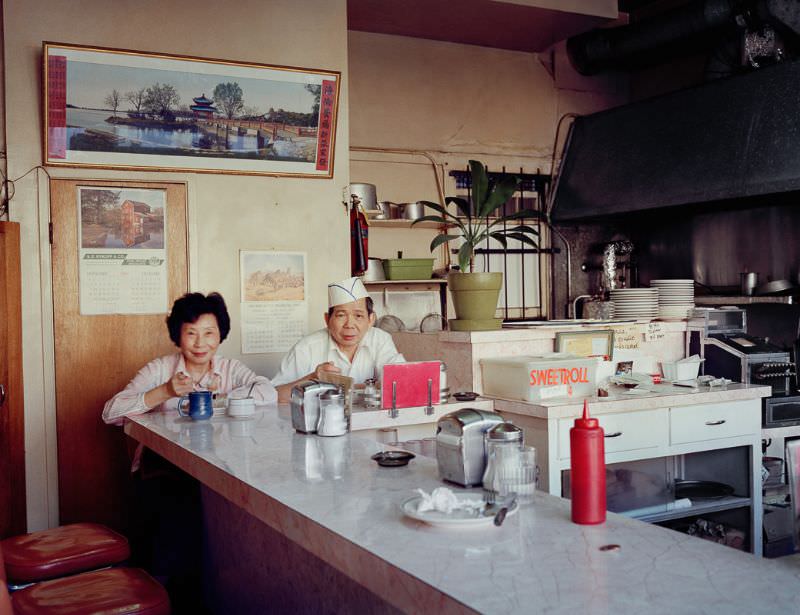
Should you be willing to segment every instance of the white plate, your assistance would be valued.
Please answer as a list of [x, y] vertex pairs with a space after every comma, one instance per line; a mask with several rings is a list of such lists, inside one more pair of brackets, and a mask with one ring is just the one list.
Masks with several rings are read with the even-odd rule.
[[[492, 525], [495, 515], [485, 516], [480, 513], [477, 517], [474, 511], [466, 509], [457, 509], [448, 515], [438, 511], [417, 512], [417, 508], [422, 498], [419, 494], [404, 501], [401, 505], [402, 512], [407, 516], [433, 526], [444, 527]], [[483, 503], [483, 492], [479, 493], [458, 493], [457, 496], [461, 499], [467, 499]], [[507, 517], [515, 514], [518, 509], [518, 502], [508, 510]]]

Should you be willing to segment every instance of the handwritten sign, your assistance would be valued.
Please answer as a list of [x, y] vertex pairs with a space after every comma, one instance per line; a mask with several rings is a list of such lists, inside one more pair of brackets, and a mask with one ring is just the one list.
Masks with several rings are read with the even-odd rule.
[[665, 333], [663, 323], [659, 322], [650, 322], [645, 326], [644, 337], [645, 341], [649, 342], [664, 339]]
[[631, 326], [613, 327], [614, 333], [614, 348], [623, 350], [634, 349], [639, 349], [641, 338], [642, 337], [640, 328], [636, 325], [629, 325]]

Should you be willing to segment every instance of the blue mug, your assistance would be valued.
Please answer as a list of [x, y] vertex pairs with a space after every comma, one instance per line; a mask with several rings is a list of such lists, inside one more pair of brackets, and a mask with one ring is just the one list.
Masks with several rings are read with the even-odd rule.
[[[178, 411], [181, 417], [188, 417], [194, 420], [203, 420], [210, 419], [213, 414], [213, 408], [212, 393], [209, 391], [194, 391], [185, 396], [181, 397], [178, 404]], [[188, 404], [188, 413], [184, 408], [184, 404]]]

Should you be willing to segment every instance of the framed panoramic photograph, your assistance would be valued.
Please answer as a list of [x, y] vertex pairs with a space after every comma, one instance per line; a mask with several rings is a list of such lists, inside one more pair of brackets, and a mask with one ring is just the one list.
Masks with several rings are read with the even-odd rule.
[[340, 77], [337, 72], [52, 43], [43, 43], [45, 165], [135, 169], [158, 169], [204, 172], [332, 178]]

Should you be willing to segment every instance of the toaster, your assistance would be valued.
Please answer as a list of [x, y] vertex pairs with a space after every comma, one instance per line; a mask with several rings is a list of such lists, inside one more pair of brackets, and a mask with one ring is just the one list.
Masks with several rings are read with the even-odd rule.
[[292, 425], [295, 430], [302, 433], [316, 433], [319, 415], [319, 395], [328, 390], [335, 390], [339, 386], [329, 383], [325, 383], [314, 380], [304, 380], [293, 386], [291, 394], [291, 409]]
[[498, 413], [468, 408], [463, 408], [443, 416], [437, 421], [436, 445], [439, 474], [442, 479], [468, 487], [481, 484], [486, 464], [486, 456], [484, 434], [487, 430], [499, 423], [503, 423], [504, 419]]

